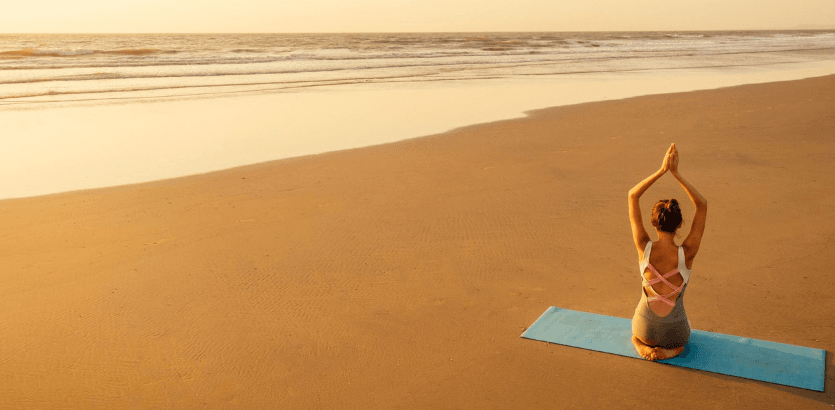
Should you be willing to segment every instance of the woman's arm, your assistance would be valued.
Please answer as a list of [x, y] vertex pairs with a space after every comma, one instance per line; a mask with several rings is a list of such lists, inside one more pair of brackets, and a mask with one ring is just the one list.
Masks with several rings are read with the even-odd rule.
[[640, 257], [650, 239], [644, 227], [639, 202], [641, 195], [657, 180], [669, 169], [669, 161], [674, 149], [674, 143], [668, 150], [660, 169], [639, 183], [630, 190], [628, 196], [630, 220], [634, 242], [638, 251]]
[[707, 207], [707, 200], [693, 185], [682, 176], [678, 170], [678, 153], [674, 146], [669, 166], [670, 173], [678, 180], [695, 206], [695, 213], [690, 231], [682, 244], [685, 251], [685, 258], [690, 261], [694, 258], [699, 249], [705, 226]]

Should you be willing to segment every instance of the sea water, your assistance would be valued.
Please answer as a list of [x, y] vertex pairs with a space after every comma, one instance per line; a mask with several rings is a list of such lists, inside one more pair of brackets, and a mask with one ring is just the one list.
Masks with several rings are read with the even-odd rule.
[[156, 180], [278, 159], [383, 143], [436, 133], [468, 124], [517, 117], [531, 109], [607, 99], [835, 74], [835, 30], [813, 31], [703, 32], [500, 33], [290, 34], [0, 35], [0, 119], [4, 157], [1, 167], [0, 199]]

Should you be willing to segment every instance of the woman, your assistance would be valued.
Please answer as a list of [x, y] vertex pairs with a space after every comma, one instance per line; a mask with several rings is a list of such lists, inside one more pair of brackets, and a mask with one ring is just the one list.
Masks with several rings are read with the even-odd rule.
[[[704, 231], [707, 207], [707, 200], [678, 172], [678, 153], [674, 144], [668, 149], [661, 168], [629, 191], [629, 211], [633, 238], [638, 251], [640, 271], [642, 275], [643, 293], [632, 320], [633, 344], [640, 355], [650, 361], [668, 359], [681, 353], [690, 336], [690, 326], [683, 304], [683, 294], [686, 289], [693, 261], [698, 251]], [[639, 201], [642, 194], [668, 170], [677, 179], [695, 206], [695, 213], [690, 231], [680, 246], [676, 246], [674, 239], [677, 231], [682, 226], [682, 214], [676, 199], [662, 200], [655, 204], [652, 213], [652, 223], [658, 235], [658, 241], [653, 243], [644, 228]]]

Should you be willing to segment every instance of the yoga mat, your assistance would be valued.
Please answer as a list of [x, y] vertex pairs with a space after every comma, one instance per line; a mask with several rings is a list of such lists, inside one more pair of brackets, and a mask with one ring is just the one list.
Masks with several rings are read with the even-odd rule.
[[[798, 346], [692, 329], [688, 344], [679, 356], [657, 362], [671, 365], [707, 371], [818, 391], [824, 391], [825, 350]], [[550, 307], [521, 335], [525, 338], [642, 359], [631, 342], [631, 319], [627, 319], [559, 308]]]

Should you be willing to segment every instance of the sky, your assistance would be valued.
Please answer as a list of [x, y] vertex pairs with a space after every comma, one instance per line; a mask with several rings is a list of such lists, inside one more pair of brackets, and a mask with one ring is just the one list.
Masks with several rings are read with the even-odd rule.
[[725, 30], [813, 28], [835, 28], [835, 0], [512, 0], [119, 0], [4, 0], [0, 17], [0, 33], [233, 33], [374, 32], [472, 32], [519, 31], [594, 31]]

